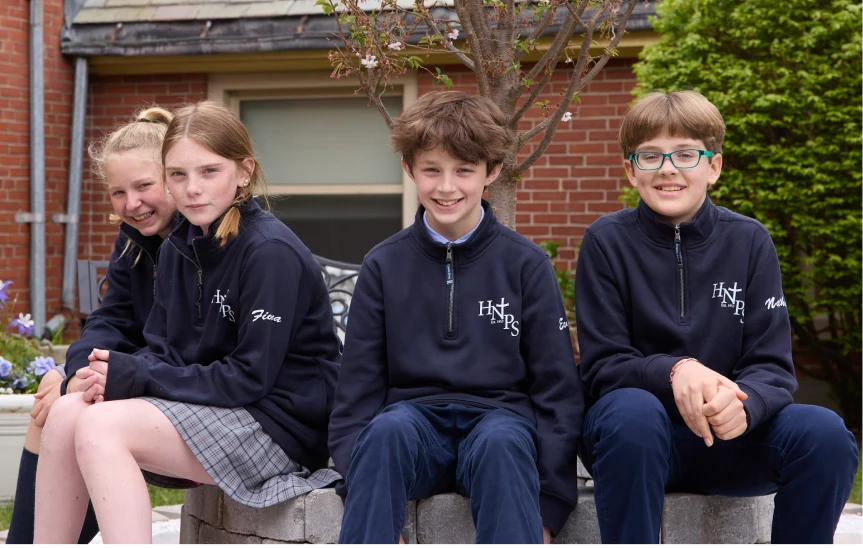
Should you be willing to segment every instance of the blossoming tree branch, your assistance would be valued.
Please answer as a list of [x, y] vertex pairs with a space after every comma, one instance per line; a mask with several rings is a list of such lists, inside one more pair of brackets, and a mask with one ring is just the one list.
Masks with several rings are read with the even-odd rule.
[[[325, 13], [336, 15], [338, 22], [337, 45], [329, 56], [335, 78], [356, 76], [363, 90], [391, 128], [393, 121], [381, 98], [397, 78], [410, 70], [424, 71], [432, 77], [435, 83], [451, 87], [453, 82], [439, 67], [429, 68], [429, 55], [444, 54], [453, 56], [475, 74], [479, 95], [491, 98], [506, 113], [511, 129], [518, 130], [520, 122], [531, 109], [539, 109], [541, 121], [517, 134], [499, 178], [489, 189], [489, 197], [498, 219], [515, 229], [516, 186], [521, 175], [546, 151], [560, 123], [570, 122], [572, 103], [579, 101], [579, 94], [596, 76], [616, 52], [627, 22], [638, 0], [452, 0], [452, 7], [421, 1], [412, 4], [397, 0], [316, 0]], [[567, 74], [568, 84], [554, 106], [540, 98], [557, 70]], [[537, 140], [537, 144], [519, 155], [525, 145]]]

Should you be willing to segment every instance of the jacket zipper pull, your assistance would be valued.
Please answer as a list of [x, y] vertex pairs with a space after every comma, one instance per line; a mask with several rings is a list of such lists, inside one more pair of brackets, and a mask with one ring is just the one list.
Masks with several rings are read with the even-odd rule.
[[447, 244], [446, 251], [446, 281], [447, 285], [452, 285], [454, 281], [453, 271], [453, 267], [452, 248], [451, 244]]
[[685, 302], [684, 279], [682, 252], [682, 242], [680, 230], [680, 223], [674, 226], [674, 242], [675, 254], [677, 263], [680, 295], [680, 309], [679, 313], [681, 318], [685, 318]]
[[198, 299], [196, 303], [196, 306], [198, 318], [201, 318], [202, 314], [202, 306], [201, 299], [202, 301], [203, 282], [202, 269], [199, 268], [197, 271], [198, 283]]

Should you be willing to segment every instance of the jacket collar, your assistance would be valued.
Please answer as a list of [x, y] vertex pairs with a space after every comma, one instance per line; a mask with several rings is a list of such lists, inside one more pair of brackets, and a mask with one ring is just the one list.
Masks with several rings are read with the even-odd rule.
[[[159, 248], [164, 240], [158, 234], [150, 236], [144, 236], [136, 229], [125, 223], [121, 223], [120, 230], [127, 238], [146, 252], [155, 263]], [[172, 222], [172, 226], [176, 226], [177, 222], [176, 215]]]
[[[501, 226], [495, 218], [491, 205], [486, 200], [482, 200], [481, 205], [484, 210], [484, 218], [468, 241], [461, 244], [453, 245], [453, 249], [458, 253], [458, 258], [464, 260], [474, 258], [483, 252], [500, 232]], [[429, 234], [423, 221], [424, 206], [420, 205], [415, 216], [415, 221], [410, 230], [410, 235], [412, 239], [426, 255], [433, 259], [443, 261], [446, 255], [446, 245], [435, 242]]]
[[[168, 237], [177, 249], [186, 249], [190, 253], [196, 253], [198, 258], [202, 261], [207, 257], [218, 254], [231, 245], [233, 241], [228, 242], [225, 246], [220, 246], [219, 242], [215, 237], [218, 227], [224, 218], [224, 214], [211, 224], [208, 235], [204, 235], [201, 228], [192, 224], [180, 214], [180, 220]], [[250, 199], [238, 208], [241, 214], [240, 233], [253, 219], [264, 212], [255, 199]]]
[[[707, 240], [713, 231], [718, 213], [718, 209], [707, 196], [704, 202], [694, 217], [691, 221], [680, 224], [681, 239], [685, 241], [687, 246], [697, 245]], [[675, 227], [672, 223], [663, 220], [641, 200], [638, 205], [636, 212], [639, 227], [646, 236], [653, 241], [665, 247], [673, 247]]]

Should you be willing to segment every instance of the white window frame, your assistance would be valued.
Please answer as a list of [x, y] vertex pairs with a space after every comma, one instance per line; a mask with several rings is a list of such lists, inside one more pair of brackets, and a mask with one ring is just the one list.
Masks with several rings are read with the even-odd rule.
[[[208, 77], [208, 98], [223, 103], [239, 115], [241, 102], [245, 100], [276, 99], [299, 99], [342, 98], [355, 97], [354, 92], [359, 86], [358, 82], [351, 78], [334, 79], [329, 77], [329, 72], [314, 71], [310, 72], [222, 73], [210, 73]], [[267, 188], [272, 195], [324, 195], [329, 194], [352, 195], [375, 194], [402, 194], [402, 226], [406, 227], [414, 222], [418, 201], [415, 184], [403, 171], [401, 185], [383, 184], [271, 185]], [[393, 82], [393, 90], [388, 96], [401, 96], [403, 110], [415, 102], [418, 95], [416, 74], [409, 73]]]

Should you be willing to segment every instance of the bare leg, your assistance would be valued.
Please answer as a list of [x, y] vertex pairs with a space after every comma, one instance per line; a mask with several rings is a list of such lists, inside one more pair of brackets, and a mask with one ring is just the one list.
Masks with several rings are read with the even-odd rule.
[[[37, 426], [34, 418], [30, 419], [24, 443], [24, 448], [34, 454], [38, 455], [40, 451], [42, 430], [42, 426]], [[39, 384], [38, 391], [40, 393], [48, 389], [56, 386], [63, 381], [63, 377], [55, 370], [51, 370], [43, 376]]]
[[75, 436], [77, 460], [92, 499], [105, 543], [152, 543], [152, 536], [150, 501], [141, 469], [209, 484], [213, 481], [189, 449], [169, 419], [156, 407], [146, 401], [134, 399], [99, 403], [86, 410], [78, 422]]
[[54, 403], [52, 411], [43, 431], [40, 457], [36, 477], [36, 503], [34, 543], [70, 544], [76, 542], [79, 536], [87, 507], [88, 499], [87, 489], [75, 460], [75, 428], [80, 415], [92, 405], [85, 403], [80, 393], [74, 393], [61, 398]]

